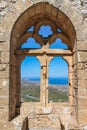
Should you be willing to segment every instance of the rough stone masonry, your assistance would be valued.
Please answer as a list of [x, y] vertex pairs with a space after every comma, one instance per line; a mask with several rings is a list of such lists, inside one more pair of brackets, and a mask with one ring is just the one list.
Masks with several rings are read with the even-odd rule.
[[[0, 130], [38, 130], [87, 130], [87, 0], [0, 0]], [[18, 46], [18, 41], [22, 42], [27, 38], [27, 34], [23, 39], [25, 28], [32, 23], [38, 24], [43, 18], [43, 21], [47, 20], [44, 24], [48, 24], [49, 18], [52, 22], [51, 25], [55, 31], [55, 27], [54, 23], [63, 29], [64, 34], [70, 41], [70, 45], [72, 52], [71, 58], [65, 57], [69, 63], [69, 70], [71, 87], [70, 98], [69, 96], [70, 102], [68, 103], [57, 103], [44, 105], [43, 100], [42, 98], [42, 103], [26, 103], [20, 104], [20, 98], [19, 91], [18, 84], [20, 87], [20, 79], [19, 81], [20, 74], [16, 71], [20, 65], [21, 61], [24, 57], [17, 59], [20, 52], [17, 52]], [[38, 57], [42, 64], [43, 68], [41, 76], [44, 78], [44, 71], [46, 71], [45, 64], [40, 57]], [[39, 37], [35, 34], [37, 40], [43, 43], [43, 41], [39, 39]], [[62, 35], [58, 35], [66, 41], [66, 38]], [[57, 18], [60, 18], [60, 23], [58, 24]], [[21, 52], [22, 55], [24, 56], [26, 52]], [[46, 48], [42, 48], [44, 53]], [[37, 17], [41, 16], [42, 19], [37, 18]], [[48, 63], [50, 59], [48, 56]], [[49, 40], [50, 43], [53, 39]], [[56, 55], [59, 53], [57, 50]], [[42, 86], [45, 84], [42, 82]], [[31, 23], [28, 21], [31, 20]], [[38, 28], [39, 24], [37, 27]], [[36, 31], [37, 33], [37, 28]], [[69, 55], [71, 54], [66, 54]]]

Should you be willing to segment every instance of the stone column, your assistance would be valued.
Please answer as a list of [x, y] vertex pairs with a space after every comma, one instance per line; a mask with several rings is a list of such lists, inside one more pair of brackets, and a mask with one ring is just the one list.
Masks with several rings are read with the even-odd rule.
[[49, 66], [48, 68], [50, 61], [51, 61], [53, 57], [52, 56], [48, 57], [44, 54], [41, 58], [41, 56], [36, 57], [40, 60], [41, 64], [41, 77], [40, 90], [40, 99], [42, 106], [47, 107], [48, 103], [48, 75], [49, 71], [48, 73]]
[[47, 68], [46, 59], [46, 55], [42, 55], [44, 56], [37, 56], [37, 57], [39, 60], [41, 64], [41, 75], [40, 88], [40, 101], [42, 106], [46, 106], [46, 84], [47, 74], [46, 76]]
[[49, 92], [49, 85], [48, 81], [49, 75], [49, 66], [50, 62], [53, 58], [53, 56], [48, 56], [46, 60], [47, 60], [47, 70], [46, 74], [47, 72], [46, 85], [46, 105], [47, 103], [46, 107], [48, 105], [49, 101], [48, 102]]

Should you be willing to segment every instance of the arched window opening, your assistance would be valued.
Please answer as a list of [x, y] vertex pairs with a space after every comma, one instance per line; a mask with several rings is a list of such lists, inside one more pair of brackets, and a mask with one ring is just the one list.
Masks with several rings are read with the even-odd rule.
[[21, 66], [21, 101], [24, 102], [39, 102], [40, 100], [40, 63], [36, 57], [32, 56], [28, 56], [22, 61]]
[[53, 34], [53, 32], [50, 26], [46, 25], [48, 26], [43, 25], [42, 27], [41, 25], [39, 32], [38, 31], [39, 35], [41, 35], [43, 38], [47, 38]]
[[29, 28], [28, 27], [27, 32], [33, 32], [34, 30], [34, 26], [33, 26]]
[[28, 49], [26, 48], [35, 49], [40, 49], [41, 47], [42, 46], [38, 43], [36, 41], [34, 38], [31, 37], [27, 39], [26, 43], [23, 43], [21, 47], [23, 49]]
[[[20, 112], [20, 107], [22, 107], [20, 99], [20, 95], [23, 91], [20, 91], [20, 67], [21, 69], [21, 79], [24, 79], [26, 76], [31, 79], [29, 79], [33, 85], [33, 86], [37, 84], [33, 82], [34, 81], [36, 80], [40, 80], [41, 77], [40, 86], [39, 84], [40, 88], [37, 93], [36, 88], [35, 90], [37, 94], [39, 91], [39, 96], [31, 95], [25, 93], [25, 95], [29, 96], [30, 98], [35, 97], [39, 97], [37, 101], [40, 101], [42, 107], [47, 107], [48, 105], [48, 71], [49, 73], [49, 102], [54, 101], [52, 102], [64, 101], [60, 98], [59, 100], [54, 99], [51, 94], [51, 84], [50, 78], [55, 78], [53, 77], [54, 71], [55, 70], [50, 68], [51, 64], [54, 64], [56, 67], [55, 75], [59, 73], [58, 69], [62, 71], [60, 73], [60, 74], [64, 73], [64, 68], [68, 70], [67, 68], [68, 68], [67, 66], [65, 67], [61, 70], [60, 68], [64, 64], [57, 64], [57, 66], [53, 63], [54, 60], [55, 62], [56, 57], [59, 58], [58, 56], [63, 56], [63, 58], [67, 60], [69, 64], [69, 98], [69, 102], [71, 106], [74, 106], [73, 101], [73, 88], [72, 79], [73, 73], [72, 75], [73, 69], [72, 67], [73, 49], [76, 38], [76, 33], [73, 25], [68, 17], [60, 10], [54, 7], [48, 3], [42, 2], [41, 2], [36, 4], [36, 5], [31, 7], [21, 14], [21, 15], [17, 20], [14, 25], [12, 30], [10, 42], [11, 42], [10, 49], [10, 74], [9, 78], [11, 79], [9, 93], [10, 97], [12, 97], [9, 101], [9, 120], [11, 120], [17, 116]], [[39, 67], [41, 70], [41, 76], [37, 76], [38, 79], [34, 79], [37, 71], [36, 71], [38, 67], [36, 65], [33, 61], [32, 57], [33, 55], [36, 60], [36, 56], [39, 59], [41, 66], [39, 65]], [[25, 64], [26, 69], [22, 69], [24, 68], [23, 66], [28, 58], [32, 59], [28, 61], [26, 66]], [[33, 99], [27, 99], [26, 101], [32, 101], [38, 102]], [[47, 8], [51, 9], [52, 15], [50, 15], [50, 10], [47, 9]], [[50, 61], [54, 56], [55, 58], [50, 63]], [[46, 7], [41, 10], [40, 11], [40, 7]], [[27, 58], [23, 61], [22, 61], [25, 56]], [[37, 13], [34, 13], [36, 9]], [[24, 72], [25, 76], [22, 76]], [[54, 87], [53, 86], [53, 90], [52, 93], [54, 91]], [[31, 16], [30, 13], [33, 12]], [[27, 73], [30, 74], [27, 76]], [[22, 101], [23, 101], [25, 100], [23, 98]], [[65, 43], [67, 44], [63, 44], [63, 42]], [[32, 94], [32, 92], [28, 91]], [[22, 80], [21, 83], [23, 83]], [[53, 48], [51, 49], [48, 48]], [[68, 76], [68, 71], [67, 74]], [[37, 104], [36, 102], [35, 105]]]
[[49, 65], [49, 69], [48, 78], [49, 82], [47, 83], [49, 83], [48, 100], [50, 102], [64, 102], [68, 101], [68, 81], [69, 83], [68, 79], [69, 81], [68, 74], [68, 65], [66, 61], [60, 56], [61, 57], [54, 57], [53, 60], [52, 59]]
[[60, 38], [57, 38], [54, 43], [53, 42], [50, 46], [51, 49], [68, 49], [68, 47], [65, 43], [64, 44]]
[[62, 32], [59, 28], [58, 31], [60, 34]]

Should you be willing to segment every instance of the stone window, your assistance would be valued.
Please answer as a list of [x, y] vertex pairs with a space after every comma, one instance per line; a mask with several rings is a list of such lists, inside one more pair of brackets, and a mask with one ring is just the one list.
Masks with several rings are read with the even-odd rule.
[[[21, 96], [20, 78], [21, 80], [20, 73], [20, 67], [22, 62], [26, 56], [34, 56], [40, 61], [41, 67], [41, 73], [40, 92], [40, 105], [46, 107], [48, 104], [48, 70], [50, 61], [56, 56], [62, 56], [63, 59], [67, 61], [68, 65], [69, 73], [69, 103], [72, 107], [73, 103], [73, 96], [72, 77], [73, 72], [72, 63], [72, 51], [74, 46], [75, 38], [75, 31], [71, 22], [67, 16], [59, 10], [51, 5], [47, 3], [42, 2], [35, 5], [25, 11], [17, 20], [14, 25], [11, 36], [11, 40], [10, 67], [10, 89], [9, 93], [11, 98], [10, 97], [9, 104], [9, 118], [10, 120], [19, 114], [20, 114], [21, 101], [20, 94]], [[62, 40], [63, 44], [64, 42], [63, 48], [59, 48], [55, 49], [55, 47], [51, 48], [53, 43], [58, 40]], [[26, 45], [30, 43], [29, 39], [33, 40], [34, 46], [33, 44], [31, 49], [29, 45], [28, 46], [27, 48]], [[45, 31], [43, 30], [47, 30], [46, 33], [41, 33]]]
[[[48, 102], [48, 98], [50, 95], [51, 94], [48, 95], [48, 93], [50, 93], [50, 89], [48, 84], [49, 80], [48, 82], [49, 77], [48, 79], [49, 71], [49, 65], [52, 59], [55, 59], [55, 56], [61, 56], [61, 53], [63, 57], [63, 55], [67, 56], [68, 55], [69, 51], [68, 53], [68, 46], [66, 44], [62, 43], [62, 39], [61, 39], [57, 36], [54, 40], [52, 44], [51, 42], [51, 46], [49, 42], [48, 43], [49, 39], [55, 35], [52, 30], [52, 26], [47, 23], [47, 24], [42, 22], [41, 26], [40, 24], [37, 31], [38, 32], [37, 35], [43, 42], [43, 45], [42, 42], [41, 43], [41, 45], [39, 44], [40, 42], [40, 41], [38, 41], [39, 43], [38, 43], [37, 43], [36, 39], [30, 36], [26, 41], [26, 42], [22, 44], [20, 50], [21, 54], [18, 55], [18, 57], [20, 57], [24, 59], [25, 56], [30, 56], [28, 55], [34, 56], [40, 61], [41, 67], [41, 72], [40, 79], [41, 77], [40, 86], [40, 101], [43, 106], [47, 105], [50, 100]], [[31, 30], [33, 27], [32, 34], [33, 32], [34, 34], [35, 30], [37, 27], [39, 23], [35, 26], [35, 25], [30, 28]], [[60, 96], [60, 98], [56, 101], [55, 99], [54, 102], [63, 101]], [[67, 55], [66, 54], [64, 51], [64, 49], [67, 49]], [[22, 54], [25, 52], [26, 52], [26, 54]], [[31, 33], [31, 32], [28, 31], [28, 33]], [[62, 53], [59, 52], [59, 50], [62, 52]], [[31, 101], [33, 102], [33, 98]], [[56, 70], [58, 69], [57, 67]], [[55, 47], [56, 45], [56, 49]], [[65, 98], [67, 98], [66, 96]], [[65, 101], [67, 101], [66, 99]], [[57, 50], [54, 50], [55, 49]], [[61, 49], [63, 50], [60, 50]], [[24, 56], [21, 56], [22, 55]], [[67, 70], [67, 67], [66, 68]]]

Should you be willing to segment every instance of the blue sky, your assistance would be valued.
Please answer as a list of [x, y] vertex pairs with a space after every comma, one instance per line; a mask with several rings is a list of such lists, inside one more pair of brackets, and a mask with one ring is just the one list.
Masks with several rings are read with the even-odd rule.
[[[26, 56], [26, 58], [22, 61], [21, 66], [21, 75], [22, 79], [24, 77], [30, 78], [31, 77], [40, 77], [40, 63], [37, 59], [36, 57], [32, 56]], [[63, 57], [54, 57], [54, 59], [50, 62], [49, 67], [49, 77], [68, 77], [68, 66], [67, 62], [63, 59], [61, 58]], [[23, 49], [24, 48], [38, 48], [38, 49], [42, 47], [36, 42], [34, 38], [30, 38], [28, 39], [27, 39], [26, 43], [23, 44], [21, 48]], [[50, 29], [49, 26], [42, 26], [39, 31], [39, 35], [40, 35], [46, 38], [47, 37], [50, 35], [52, 35], [53, 31], [52, 33], [51, 27]], [[54, 43], [52, 45], [51, 43], [50, 49], [56, 49], [54, 48], [62, 49], [66, 49], [68, 48], [66, 44], [62, 43], [62, 40], [60, 39], [56, 39]], [[34, 27], [31, 27], [31, 28], [27, 30], [32, 32]], [[58, 31], [60, 32], [59, 28]]]
[[61, 77], [65, 78], [68, 77], [68, 65], [66, 61], [61, 57], [54, 57], [54, 59], [50, 62], [49, 67], [49, 77], [53, 77], [56, 78], [54, 77], [63, 78]]
[[35, 77], [40, 77], [40, 70], [41, 66], [40, 68], [40, 63], [37, 59], [36, 57], [32, 56], [27, 56], [23, 62], [22, 61], [21, 68], [21, 77], [28, 77], [26, 78]]
[[[22, 61], [21, 68], [21, 77], [25, 77], [29, 78], [32, 77], [30, 78], [40, 77], [40, 70], [41, 66], [40, 68], [40, 63], [36, 57], [32, 56], [27, 56], [23, 62]], [[49, 77], [68, 77], [68, 65], [66, 61], [61, 58], [63, 57], [54, 57], [54, 59], [50, 62], [49, 67]]]
[[22, 48], [26, 48], [24, 49], [29, 48], [39, 48], [37, 49], [41, 48], [40, 44], [37, 43], [34, 38], [29, 38], [28, 40], [27, 38], [26, 44], [25, 42], [22, 46]]

